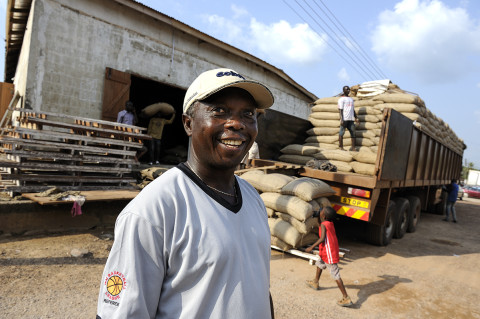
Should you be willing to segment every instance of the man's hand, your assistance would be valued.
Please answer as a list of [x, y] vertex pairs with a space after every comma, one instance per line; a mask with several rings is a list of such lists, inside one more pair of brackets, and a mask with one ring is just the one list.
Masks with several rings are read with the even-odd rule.
[[305, 251], [305, 252], [309, 253], [313, 250], [314, 246], [312, 246], [308, 247]]
[[359, 120], [357, 116], [355, 119], [355, 123], [358, 124], [359, 124]]

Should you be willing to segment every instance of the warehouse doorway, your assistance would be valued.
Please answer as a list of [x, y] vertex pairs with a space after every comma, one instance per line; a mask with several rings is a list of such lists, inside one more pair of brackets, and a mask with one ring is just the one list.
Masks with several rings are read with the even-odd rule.
[[[125, 108], [125, 103], [129, 100], [133, 102], [139, 121], [136, 126], [148, 128], [150, 118], [140, 116], [142, 110], [149, 105], [160, 102], [164, 102], [172, 105], [176, 111], [176, 115], [172, 124], [165, 126], [162, 137], [161, 156], [160, 162], [162, 163], [175, 165], [186, 160], [188, 145], [188, 138], [184, 130], [181, 117], [183, 108], [183, 101], [186, 90], [180, 88], [143, 77], [124, 72], [110, 68], [106, 68], [105, 76], [102, 115], [102, 119], [115, 122], [117, 118], [117, 114]], [[148, 153], [139, 160], [142, 162], [149, 162]]]
[[[188, 137], [185, 132], [182, 123], [183, 101], [185, 94], [185, 90], [177, 87], [131, 74], [131, 79], [129, 99], [134, 104], [138, 117], [139, 121], [137, 125], [143, 127], [148, 128], [150, 118], [140, 116], [142, 109], [152, 104], [160, 102], [164, 102], [172, 105], [176, 111], [176, 115], [172, 124], [165, 125], [162, 137], [161, 156], [160, 162], [162, 163], [175, 165], [186, 160], [188, 145]], [[148, 162], [148, 153], [141, 161]]]

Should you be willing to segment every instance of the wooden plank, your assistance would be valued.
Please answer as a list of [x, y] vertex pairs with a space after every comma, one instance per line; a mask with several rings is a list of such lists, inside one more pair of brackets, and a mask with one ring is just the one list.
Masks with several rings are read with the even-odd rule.
[[63, 191], [73, 190], [75, 191], [98, 190], [119, 190], [132, 189], [136, 189], [135, 187], [130, 185], [120, 186], [108, 185], [110, 186], [101, 186], [97, 185], [91, 186], [68, 186], [46, 185], [38, 185], [33, 186], [29, 185], [30, 186], [16, 186], [10, 187], [10, 186], [2, 188], [6, 191], [17, 193], [25, 193], [38, 192], [42, 192], [55, 187]]
[[25, 113], [36, 114], [41, 115], [45, 115], [48, 117], [55, 117], [65, 119], [69, 119], [73, 122], [79, 121], [83, 121], [87, 123], [96, 123], [100, 128], [102, 124], [103, 125], [114, 127], [121, 127], [130, 128], [133, 130], [147, 131], [147, 128], [126, 124], [109, 121], [100, 120], [75, 116], [50, 112], [38, 111], [33, 111], [28, 109], [20, 108], [19, 108], [13, 110], [18, 111]]
[[86, 163], [105, 163], [131, 165], [135, 165], [139, 163], [133, 158], [127, 158], [125, 159], [117, 157], [101, 156], [96, 156], [80, 154], [71, 154], [55, 152], [46, 152], [30, 150], [27, 151], [23, 150], [13, 150], [2, 148], [0, 152], [11, 155], [21, 157], [19, 158], [34, 159], [38, 158], [54, 160], [76, 161]]
[[59, 182], [92, 183], [110, 184], [113, 183], [136, 183], [137, 181], [134, 177], [120, 177], [98, 176], [83, 176], [61, 175], [34, 174], [6, 174], [0, 173], [2, 179], [22, 181], [47, 182]]
[[[85, 202], [100, 201], [130, 200], [131, 200], [141, 191], [137, 190], [104, 190], [102, 191], [81, 191], [80, 195], [85, 197]], [[53, 200], [48, 197], [39, 197], [37, 193], [23, 193], [22, 196], [32, 200], [42, 205], [66, 204], [70, 204], [73, 202], [71, 201]]]
[[275, 169], [278, 167], [274, 165], [270, 166], [255, 167], [246, 169], [241, 169], [234, 172], [239, 175], [247, 172], [260, 170], [271, 169]]
[[132, 157], [136, 155], [136, 151], [121, 150], [117, 149], [94, 147], [74, 144], [60, 143], [61, 142], [41, 141], [41, 143], [34, 140], [29, 140], [7, 137], [0, 137], [0, 142], [3, 144], [12, 144], [24, 146], [34, 146], [59, 150], [67, 150], [82, 151], [91, 153], [104, 154], [111, 154], [132, 156]]
[[[275, 245], [271, 245], [271, 248], [277, 250], [291, 254], [308, 260], [311, 265], [315, 264], [315, 263], [319, 258], [318, 254], [318, 250], [313, 250], [314, 253], [307, 253], [303, 251], [296, 249], [283, 250]], [[341, 251], [339, 253], [339, 258], [343, 258], [345, 254], [345, 252]], [[339, 248], [343, 250], [350, 251], [347, 249], [345, 249]]]
[[34, 117], [28, 116], [25, 122], [37, 124], [42, 125], [72, 129], [84, 132], [94, 132], [106, 134], [110, 134], [116, 136], [128, 137], [135, 138], [143, 140], [149, 140], [152, 138], [146, 134], [129, 132], [111, 129], [95, 127], [90, 125], [89, 127], [81, 125], [75, 124], [71, 124], [63, 122], [56, 121], [43, 119], [39, 119]]
[[134, 142], [117, 139], [106, 138], [75, 134], [59, 132], [55, 131], [43, 130], [37, 130], [29, 129], [21, 127], [15, 127], [14, 129], [6, 130], [7, 131], [13, 132], [21, 134], [26, 134], [46, 138], [56, 138], [54, 139], [64, 138], [70, 140], [78, 141], [82, 141], [90, 143], [95, 143], [107, 145], [118, 145], [123, 147], [142, 148], [143, 144], [138, 142]]
[[51, 163], [47, 164], [43, 163], [27, 162], [19, 162], [8, 161], [0, 160], [0, 167], [5, 167], [21, 169], [40, 170], [56, 171], [77, 172], [91, 172], [114, 173], [127, 173], [131, 172], [131, 168], [113, 167], [91, 166], [79, 166], [71, 165], [55, 164]]

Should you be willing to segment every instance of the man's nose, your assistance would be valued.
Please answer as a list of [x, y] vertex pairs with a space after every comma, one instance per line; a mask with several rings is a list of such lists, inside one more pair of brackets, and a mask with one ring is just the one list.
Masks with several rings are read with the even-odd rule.
[[225, 127], [237, 130], [240, 130], [245, 129], [246, 125], [245, 124], [245, 118], [240, 114], [232, 113], [230, 117], [227, 120], [225, 124]]

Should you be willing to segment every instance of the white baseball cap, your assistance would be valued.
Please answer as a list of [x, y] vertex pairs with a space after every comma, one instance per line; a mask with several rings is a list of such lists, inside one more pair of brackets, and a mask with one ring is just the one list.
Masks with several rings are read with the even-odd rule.
[[230, 87], [236, 87], [244, 89], [251, 94], [257, 104], [257, 108], [264, 109], [271, 107], [274, 102], [274, 97], [270, 90], [264, 85], [256, 81], [244, 79], [246, 78], [234, 70], [223, 68], [206, 71], [199, 75], [191, 84], [186, 93], [183, 106], [183, 112], [185, 113], [194, 102], [203, 100], [225, 88]]

